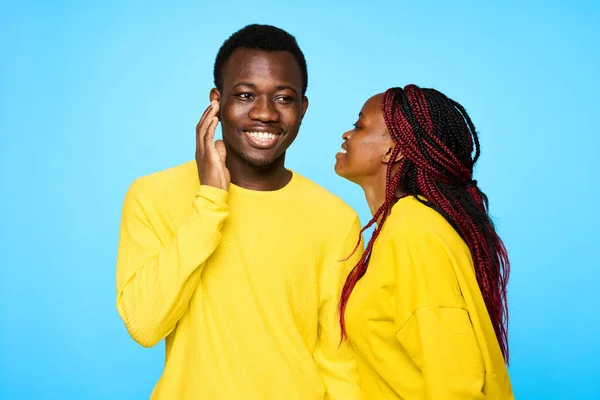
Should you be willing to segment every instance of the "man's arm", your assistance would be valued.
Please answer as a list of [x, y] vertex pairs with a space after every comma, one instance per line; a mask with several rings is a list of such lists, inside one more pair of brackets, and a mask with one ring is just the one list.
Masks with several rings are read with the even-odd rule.
[[[362, 255], [363, 251], [362, 241], [354, 254], [352, 254], [360, 236], [360, 221], [356, 216], [345, 238], [340, 245], [338, 250], [332, 254], [333, 258], [323, 271], [321, 276], [318, 342], [314, 357], [321, 371], [326, 393], [326, 399], [339, 400], [347, 400], [358, 399], [359, 395], [358, 373], [355, 359], [346, 340], [340, 344], [341, 334], [338, 307], [342, 288], [348, 274], [356, 264]], [[352, 255], [347, 261], [341, 261]]]
[[199, 281], [205, 262], [215, 250], [221, 239], [221, 228], [229, 212], [227, 201], [230, 175], [226, 165], [226, 150], [222, 141], [214, 142], [214, 134], [218, 122], [217, 113], [220, 105], [214, 100], [205, 111], [196, 127], [196, 151], [195, 155], [199, 180], [202, 185], [193, 202], [192, 213], [179, 227], [174, 236], [166, 242], [162, 242], [156, 234], [148, 213], [153, 212], [157, 214], [154, 203], [147, 198], [148, 194], [143, 179], [136, 181], [129, 190], [124, 203], [117, 263], [117, 308], [131, 336], [142, 345], [149, 347], [155, 345], [172, 331], [186, 310]]
[[208, 186], [201, 186], [193, 204], [193, 212], [179, 227], [175, 235], [166, 243], [162, 243], [155, 233], [139, 198], [139, 180], [128, 191], [124, 204], [117, 262], [117, 308], [131, 336], [140, 344], [147, 347], [153, 346], [169, 334], [186, 310], [199, 281], [203, 265], [216, 248], [221, 238], [221, 229], [229, 211], [226, 201], [228, 192]]

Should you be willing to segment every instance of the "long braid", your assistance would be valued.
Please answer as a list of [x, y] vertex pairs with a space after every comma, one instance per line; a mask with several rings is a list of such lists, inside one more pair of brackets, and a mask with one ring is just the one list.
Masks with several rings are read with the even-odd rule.
[[510, 266], [506, 250], [488, 214], [488, 200], [472, 177], [473, 168], [480, 155], [480, 142], [472, 121], [462, 106], [434, 89], [422, 89], [414, 85], [409, 85], [404, 88], [393, 88], [386, 91], [382, 104], [383, 116], [390, 134], [396, 143], [391, 159], [395, 159], [401, 151], [403, 157], [394, 167], [391, 162], [387, 168], [385, 201], [362, 231], [380, 220], [361, 259], [349, 275], [343, 288], [340, 303], [340, 320], [343, 338], [345, 334], [345, 309], [351, 293], [357, 282], [366, 272], [374, 244], [392, 207], [397, 200], [397, 189], [439, 212], [454, 228], [467, 244], [474, 262], [476, 278], [506, 362], [509, 362], [508, 335], [508, 310], [506, 289], [510, 271]]

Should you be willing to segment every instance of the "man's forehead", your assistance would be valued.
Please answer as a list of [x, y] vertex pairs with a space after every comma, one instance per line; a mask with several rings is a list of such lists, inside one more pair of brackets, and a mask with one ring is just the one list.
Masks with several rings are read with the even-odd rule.
[[234, 51], [227, 62], [224, 71], [224, 80], [234, 85], [241, 81], [267, 80], [272, 81], [278, 85], [302, 85], [302, 73], [292, 53], [285, 51], [275, 51], [269, 52], [261, 50], [247, 49], [242, 48]]

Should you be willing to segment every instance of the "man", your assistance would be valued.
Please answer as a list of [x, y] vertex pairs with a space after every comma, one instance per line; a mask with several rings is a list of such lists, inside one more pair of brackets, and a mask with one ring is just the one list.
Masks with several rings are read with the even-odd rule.
[[[150, 348], [166, 337], [166, 367], [152, 394], [152, 399], [344, 399], [358, 398], [357, 371], [344, 342], [341, 346], [337, 307], [343, 281], [361, 255], [361, 248], [345, 261], [353, 251], [360, 234], [359, 218], [345, 203], [316, 184], [285, 168], [285, 152], [295, 139], [308, 106], [306, 61], [294, 38], [284, 30], [264, 25], [250, 25], [232, 35], [219, 50], [214, 67], [215, 88], [210, 91], [211, 103], [196, 128], [196, 160], [134, 181], [124, 202], [117, 266], [117, 308], [132, 338]], [[219, 120], [222, 125], [223, 141], [214, 142], [214, 133]]]

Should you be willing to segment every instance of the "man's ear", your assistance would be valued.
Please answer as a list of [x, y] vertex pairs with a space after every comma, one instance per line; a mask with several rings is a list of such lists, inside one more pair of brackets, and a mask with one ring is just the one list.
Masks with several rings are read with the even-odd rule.
[[386, 164], [399, 162], [403, 157], [403, 155], [401, 151], [399, 151], [394, 160], [390, 161], [395, 148], [394, 144], [388, 146], [386, 152], [383, 154], [382, 159], [382, 163]]
[[220, 102], [220, 98], [221, 96], [220, 91], [216, 88], [212, 88], [209, 95], [209, 99], [211, 102], [214, 101]]
[[308, 108], [309, 104], [308, 98], [305, 96], [303, 96], [302, 103], [302, 118], [303, 118]]

